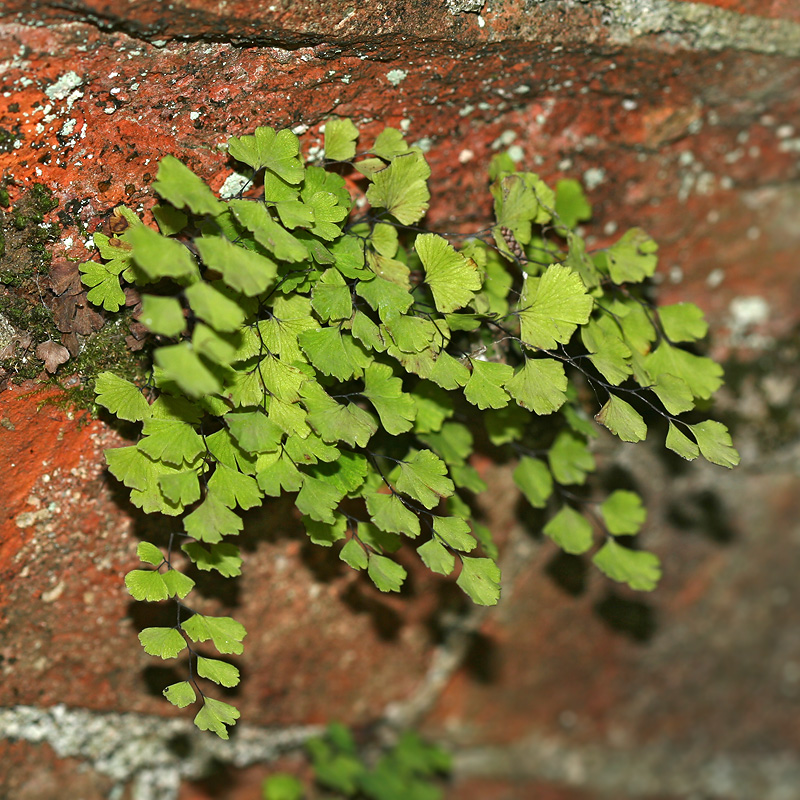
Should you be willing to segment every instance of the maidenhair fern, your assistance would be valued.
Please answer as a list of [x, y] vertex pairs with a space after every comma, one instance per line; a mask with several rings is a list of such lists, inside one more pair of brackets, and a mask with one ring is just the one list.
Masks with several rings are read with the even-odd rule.
[[[513, 479], [531, 506], [551, 511], [543, 532], [568, 553], [588, 553], [606, 576], [641, 590], [653, 589], [661, 573], [657, 556], [626, 544], [646, 519], [640, 498], [630, 491], [613, 491], [591, 515], [567, 486], [584, 485], [596, 466], [589, 441], [598, 434], [593, 418], [626, 442], [642, 441], [648, 432], [642, 410], [662, 416], [667, 447], [689, 460], [699, 456], [731, 468], [739, 459], [722, 424], [682, 417], [721, 386], [721, 368], [682, 346], [706, 334], [702, 313], [691, 303], [655, 308], [639, 286], [656, 271], [656, 243], [636, 228], [605, 249], [590, 253], [577, 225], [592, 213], [578, 182], [564, 180], [553, 189], [534, 173], [518, 172], [508, 156], [497, 156], [489, 167], [496, 223], [489, 233], [467, 237], [415, 231], [429, 205], [429, 169], [422, 152], [389, 127], [357, 156], [358, 130], [349, 120], [328, 122], [323, 165], [305, 166], [295, 134], [265, 128], [229, 141], [229, 154], [251, 170], [251, 196], [224, 200], [171, 155], [162, 159], [153, 188], [164, 202], [152, 210], [160, 232], [119, 208], [129, 227], [118, 237], [94, 236], [103, 261], [81, 264], [91, 301], [115, 312], [125, 300], [119, 280], [143, 289], [140, 320], [152, 334], [153, 380], [142, 388], [106, 372], [96, 380], [97, 402], [119, 418], [142, 425], [137, 444], [106, 451], [108, 466], [144, 512], [175, 516], [181, 552], [139, 544], [143, 567], [128, 574], [126, 584], [136, 600], [175, 602], [175, 625], [144, 629], [139, 637], [146, 652], [166, 660], [187, 655], [187, 679], [165, 689], [167, 700], [180, 707], [203, 702], [194, 722], [224, 738], [240, 714], [232, 705], [205, 695], [200, 679], [234, 687], [240, 674], [229, 662], [205, 655], [207, 642], [223, 655], [243, 653], [244, 626], [231, 618], [199, 614], [184, 602], [195, 582], [179, 569], [189, 560], [202, 570], [238, 576], [242, 558], [231, 537], [243, 530], [240, 512], [290, 492], [310, 538], [368, 576], [381, 591], [399, 591], [407, 573], [391, 556], [407, 537], [429, 570], [448, 576], [477, 604], [497, 604], [502, 585], [491, 532], [471, 518], [470, 496], [487, 488], [469, 461], [476, 435], [515, 459]], [[343, 176], [349, 172], [367, 188], [355, 204]]]

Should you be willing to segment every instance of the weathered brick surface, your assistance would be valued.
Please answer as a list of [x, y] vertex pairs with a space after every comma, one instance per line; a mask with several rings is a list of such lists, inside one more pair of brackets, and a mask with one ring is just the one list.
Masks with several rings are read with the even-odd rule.
[[[49, 800], [66, 796], [82, 800], [106, 800], [112, 787], [112, 781], [97, 773], [80, 760], [56, 758], [49, 747], [32, 745], [25, 742], [11, 742], [0, 740], [0, 797], [16, 800]], [[129, 800], [129, 796], [119, 800]]]
[[[546, 178], [583, 177], [597, 214], [589, 233], [600, 247], [629, 225], [643, 225], [661, 244], [661, 298], [695, 300], [711, 317], [716, 355], [770, 358], [772, 338], [786, 338], [800, 321], [800, 11], [792, 0], [541, 2], [487, 2], [478, 16], [420, 0], [380, 4], [211, 2], [204, 0], [172, 4], [91, 0], [78, 4], [8, 0], [0, 14], [0, 124], [6, 144], [0, 160], [13, 200], [34, 179], [55, 189], [65, 233], [55, 255], [84, 260], [87, 238], [121, 202], [148, 213], [158, 158], [172, 152], [220, 190], [233, 167], [219, 145], [262, 124], [307, 128], [306, 153], [320, 143], [319, 125], [328, 115], [353, 116], [368, 140], [385, 124], [401, 127], [427, 150], [433, 172], [430, 223], [441, 229], [473, 230], [485, 226], [490, 210], [484, 175], [489, 158], [504, 146]], [[740, 419], [747, 465], [737, 476], [699, 468], [675, 472], [650, 456], [613, 455], [637, 477], [653, 510], [646, 538], [664, 558], [665, 579], [657, 594], [640, 598], [618, 591], [523, 531], [511, 538], [522, 560], [502, 606], [486, 618], [462, 668], [453, 675], [423, 725], [459, 748], [499, 747], [464, 766], [451, 798], [574, 800], [639, 797], [787, 800], [800, 795], [798, 714], [797, 473], [789, 423], [794, 380], [786, 357], [771, 374], [740, 379], [725, 412]], [[157, 692], [171, 678], [140, 651], [135, 634], [146, 618], [120, 587], [140, 535], [167, 536], [136, 515], [102, 471], [101, 448], [121, 443], [117, 435], [15, 389], [0, 395], [0, 672], [0, 706], [54, 705], [171, 715]], [[250, 724], [288, 725], [337, 718], [360, 723], [379, 716], [387, 704], [417, 696], [447, 620], [434, 620], [435, 608], [452, 595], [421, 573], [407, 596], [390, 600], [369, 589], [329, 554], [305, 547], [288, 503], [274, 503], [248, 521], [246, 574], [236, 588], [208, 590], [200, 603], [231, 609], [249, 627], [240, 705]], [[3, 744], [0, 785], [9, 797], [106, 796], [108, 779], [69, 760], [56, 762], [46, 745]], [[225, 784], [184, 786], [182, 799], [253, 796], [266, 770], [258, 767]], [[506, 475], [494, 473], [490, 517], [502, 539], [520, 520]], [[759, 432], [768, 429], [783, 449], [758, 449]]]

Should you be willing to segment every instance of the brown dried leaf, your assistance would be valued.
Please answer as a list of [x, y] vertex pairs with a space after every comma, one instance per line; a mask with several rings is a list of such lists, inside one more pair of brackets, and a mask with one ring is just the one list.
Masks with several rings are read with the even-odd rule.
[[72, 357], [77, 357], [80, 352], [80, 341], [78, 337], [73, 331], [62, 335], [62, 343], [67, 349]]
[[52, 262], [49, 272], [49, 280], [51, 289], [55, 295], [67, 294], [72, 295], [80, 293], [82, 286], [80, 280], [80, 275], [77, 263], [71, 262], [64, 259], [59, 259]]
[[55, 372], [61, 364], [66, 363], [70, 357], [68, 350], [62, 345], [58, 344], [52, 340], [48, 340], [38, 345], [36, 349], [36, 356], [44, 361], [46, 370], [51, 374]]
[[88, 305], [85, 294], [77, 298], [77, 305], [74, 318], [71, 329], [75, 332], [85, 336], [102, 328], [105, 321], [103, 316]]
[[59, 331], [63, 333], [68, 333], [74, 330], [73, 321], [75, 315], [76, 305], [76, 296], [62, 295], [54, 299], [51, 306], [51, 310], [53, 315], [53, 320]]

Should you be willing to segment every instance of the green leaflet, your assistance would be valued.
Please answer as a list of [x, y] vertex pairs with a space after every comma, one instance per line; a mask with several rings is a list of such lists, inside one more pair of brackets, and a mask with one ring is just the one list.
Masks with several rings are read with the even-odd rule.
[[387, 532], [393, 532], [406, 535], [412, 538], [419, 536], [420, 532], [420, 524], [418, 516], [406, 506], [398, 495], [392, 494], [371, 493], [365, 496], [366, 506], [373, 524], [380, 529]]
[[339, 271], [335, 269], [327, 269], [322, 275], [312, 291], [312, 306], [322, 321], [332, 321], [349, 319], [352, 315], [353, 309], [350, 289]]
[[625, 233], [619, 240], [606, 251], [606, 256], [609, 273], [613, 281], [619, 284], [628, 282], [637, 283], [653, 275], [657, 265], [657, 255], [658, 245], [646, 232], [639, 228], [633, 228]]
[[351, 538], [344, 546], [340, 552], [339, 558], [346, 563], [352, 568], [356, 570], [362, 570], [368, 566], [368, 558], [367, 554], [362, 546], [355, 538]]
[[222, 388], [218, 378], [203, 362], [190, 344], [184, 341], [179, 344], [159, 348], [156, 352], [154, 358], [156, 365], [162, 369], [166, 379], [174, 382], [188, 397], [197, 398], [207, 395], [218, 393]]
[[248, 296], [254, 296], [263, 292], [273, 284], [277, 274], [277, 265], [265, 255], [237, 246], [222, 236], [204, 236], [195, 242], [201, 257], [206, 266], [219, 272], [226, 285]]
[[513, 368], [509, 365], [478, 360], [470, 358], [472, 372], [464, 388], [464, 395], [467, 400], [482, 410], [489, 408], [496, 409], [504, 407], [509, 401], [509, 395], [502, 387], [512, 378]]
[[476, 604], [489, 606], [494, 605], [498, 602], [500, 595], [500, 569], [494, 561], [488, 558], [480, 558], [461, 556], [462, 568], [457, 580], [458, 585]]
[[553, 490], [553, 480], [549, 469], [543, 461], [525, 455], [519, 462], [513, 473], [514, 482], [524, 495], [530, 504], [537, 508], [544, 508]]
[[350, 119], [333, 119], [327, 121], [325, 127], [324, 149], [326, 158], [335, 161], [345, 161], [353, 159], [355, 155], [355, 143], [358, 137], [358, 129]]
[[477, 546], [477, 542], [471, 532], [469, 524], [465, 520], [458, 517], [445, 517], [433, 516], [433, 529], [438, 539], [452, 549], [464, 552], [470, 552]]
[[304, 192], [304, 199], [313, 213], [313, 222], [310, 228], [313, 234], [329, 242], [334, 240], [341, 235], [341, 223], [347, 217], [349, 206], [338, 205], [338, 199], [333, 192], [323, 191], [317, 191], [312, 194]]
[[202, 440], [193, 427], [181, 421], [157, 419], [152, 418], [144, 420], [143, 432], [144, 436], [137, 445], [138, 449], [154, 460], [163, 461], [169, 464], [179, 466], [184, 463], [191, 464], [205, 448]]
[[165, 660], [175, 658], [187, 647], [187, 643], [179, 631], [175, 628], [157, 627], [150, 627], [141, 631], [138, 637], [146, 653], [159, 657]]
[[377, 429], [374, 418], [370, 414], [351, 402], [340, 404], [321, 389], [318, 384], [314, 384], [306, 390], [303, 401], [308, 411], [308, 421], [325, 442], [343, 441], [351, 445], [365, 446]]
[[616, 535], [632, 535], [637, 533], [646, 519], [646, 511], [639, 496], [633, 492], [625, 490], [616, 490], [610, 494], [600, 506], [600, 510], [609, 533]]
[[237, 221], [255, 236], [256, 241], [272, 253], [276, 259], [292, 262], [301, 262], [308, 258], [308, 250], [304, 244], [290, 233], [271, 217], [266, 207], [257, 201], [243, 200], [232, 200], [229, 205]]
[[205, 696], [203, 706], [194, 719], [194, 724], [201, 730], [208, 730], [217, 734], [220, 738], [226, 740], [230, 737], [226, 726], [234, 725], [241, 713], [233, 705]]
[[573, 179], [562, 179], [557, 182], [555, 193], [555, 209], [558, 219], [568, 228], [575, 228], [580, 221], [588, 221], [592, 216], [592, 209], [584, 194], [581, 184]]
[[394, 376], [392, 368], [385, 364], [374, 362], [368, 365], [364, 373], [364, 395], [374, 406], [386, 431], [393, 435], [403, 433], [412, 427], [416, 414], [417, 409], [414, 398], [402, 391], [402, 380]]
[[685, 459], [690, 460], [695, 460], [700, 453], [698, 445], [684, 434], [679, 429], [674, 423], [670, 422], [665, 444], [668, 449], [672, 450]]
[[326, 547], [330, 547], [333, 543], [346, 537], [347, 529], [347, 521], [345, 517], [339, 515], [335, 515], [335, 519], [333, 523], [327, 523], [314, 520], [309, 517], [303, 517], [303, 523], [310, 540], [315, 544]]
[[194, 580], [174, 569], [170, 569], [161, 575], [168, 592], [169, 597], [176, 597], [183, 599], [193, 588], [195, 584]]
[[[495, 231], [505, 228], [509, 229], [520, 244], [528, 244], [531, 239], [531, 222], [542, 224], [549, 221], [555, 202], [554, 194], [537, 175], [529, 172], [519, 174], [501, 174], [491, 187], [494, 198], [494, 207], [497, 224]], [[507, 243], [495, 232], [495, 238], [501, 252], [510, 256]]]
[[279, 447], [284, 432], [265, 414], [259, 411], [239, 411], [226, 414], [223, 419], [236, 442], [246, 453], [254, 453], [275, 452]]
[[120, 419], [137, 422], [145, 419], [151, 415], [150, 407], [138, 388], [133, 384], [109, 372], [105, 371], [98, 375], [95, 384], [96, 401]]
[[398, 473], [396, 481], [396, 488], [401, 492], [407, 494], [429, 509], [434, 508], [442, 498], [450, 497], [454, 490], [453, 482], [447, 477], [447, 467], [435, 454], [428, 450], [423, 450], [416, 452], [398, 466]]
[[593, 546], [592, 527], [585, 517], [570, 507], [565, 505], [543, 528], [543, 532], [567, 553], [579, 555], [588, 551]]
[[224, 209], [224, 203], [216, 198], [207, 185], [196, 175], [177, 159], [171, 155], [167, 155], [161, 160], [155, 182], [151, 186], [158, 194], [176, 208], [182, 208], [186, 207], [195, 214], [216, 216]]
[[213, 474], [208, 483], [208, 487], [210, 491], [210, 496], [217, 498], [228, 508], [238, 507], [244, 510], [261, 505], [262, 493], [255, 479], [223, 464], [218, 464], [215, 468]]
[[400, 565], [388, 558], [377, 554], [371, 554], [368, 559], [368, 575], [378, 589], [383, 592], [399, 591], [407, 575], [406, 570]]
[[126, 575], [125, 580], [126, 587], [131, 595], [137, 600], [157, 601], [167, 599], [169, 592], [162, 576], [159, 572], [150, 570], [133, 570]]
[[685, 381], [694, 396], [699, 399], [708, 399], [722, 384], [723, 369], [709, 358], [697, 356], [684, 350], [671, 346], [667, 341], [662, 341], [655, 351], [646, 356], [644, 362], [647, 370], [657, 381], [662, 374], [669, 374]]
[[606, 403], [599, 412], [595, 415], [595, 419], [624, 441], [629, 442], [637, 442], [645, 439], [647, 432], [647, 428], [641, 415], [628, 403], [616, 395], [611, 395]]
[[453, 401], [443, 389], [427, 381], [420, 381], [414, 388], [411, 393], [416, 410], [416, 414], [414, 418], [414, 430], [418, 435], [440, 431], [445, 420], [453, 416], [454, 410]]
[[243, 625], [232, 618], [224, 617], [207, 616], [196, 613], [181, 624], [181, 628], [193, 642], [205, 642], [210, 640], [218, 651], [222, 654], [241, 654], [243, 650], [242, 640], [246, 635], [246, 631]]
[[372, 229], [369, 239], [370, 244], [379, 255], [389, 258], [393, 258], [397, 253], [399, 244], [398, 233], [395, 227], [386, 223], [376, 223]]
[[278, 214], [282, 225], [288, 229], [293, 229], [299, 227], [312, 227], [314, 219], [314, 212], [311, 207], [296, 199], [292, 199], [276, 203], [274, 207]]
[[156, 282], [163, 278], [168, 278], [190, 282], [196, 281], [199, 277], [198, 267], [188, 249], [176, 240], [163, 236], [154, 230], [143, 225], [138, 225], [128, 229], [125, 233], [126, 240], [132, 247], [132, 256], [135, 263], [145, 277], [145, 282]]
[[681, 302], [673, 305], [660, 307], [658, 311], [658, 316], [667, 339], [671, 342], [689, 342], [704, 338], [709, 328], [705, 321], [703, 311], [692, 303]]
[[181, 548], [200, 570], [206, 571], [215, 570], [225, 577], [234, 577], [241, 574], [241, 558], [239, 548], [234, 545], [228, 543], [212, 544], [208, 550], [196, 542], [189, 542]]
[[198, 540], [210, 543], [220, 542], [223, 536], [238, 533], [242, 530], [242, 522], [239, 516], [230, 510], [222, 499], [213, 493], [209, 492], [202, 504], [184, 518], [184, 528], [187, 534]]
[[143, 305], [139, 321], [152, 332], [170, 337], [176, 337], [186, 328], [186, 322], [181, 305], [177, 299], [172, 297], [163, 297], [156, 295], [144, 295], [142, 299]]
[[667, 373], [663, 373], [658, 376], [656, 383], [652, 387], [653, 391], [661, 401], [667, 411], [671, 414], [677, 414], [694, 409], [693, 394], [686, 381], [679, 377]]
[[132, 490], [131, 495], [132, 502], [147, 513], [157, 511], [171, 515], [179, 514], [183, 508], [170, 503], [159, 491], [159, 482], [162, 477], [178, 473], [180, 469], [161, 462], [154, 461], [134, 446], [105, 450], [105, 456], [110, 472]]
[[365, 349], [350, 335], [341, 331], [338, 327], [323, 327], [316, 330], [307, 330], [301, 333], [298, 339], [302, 349], [316, 369], [341, 381], [354, 377], [360, 377], [365, 367], [369, 366], [372, 360]]
[[137, 555], [141, 561], [145, 562], [157, 567], [163, 562], [164, 558], [160, 549], [149, 542], [144, 541], [137, 544]]
[[592, 559], [594, 564], [611, 579], [629, 585], [632, 589], [644, 591], [652, 591], [656, 586], [661, 575], [660, 560], [652, 553], [632, 550], [622, 546], [609, 539]]
[[333, 525], [335, 519], [333, 512], [341, 500], [343, 495], [338, 488], [327, 482], [309, 475], [304, 475], [302, 487], [296, 498], [296, 506], [301, 512], [315, 520]]
[[436, 308], [442, 313], [449, 313], [466, 306], [481, 287], [481, 278], [476, 263], [457, 252], [443, 237], [433, 234], [419, 234], [415, 241], [415, 249], [425, 269], [425, 280], [433, 295]]
[[714, 420], [708, 420], [689, 426], [696, 440], [701, 454], [710, 462], [724, 467], [731, 468], [739, 464], [740, 460], [738, 452], [733, 448], [731, 438], [725, 425]]
[[462, 466], [473, 450], [473, 436], [469, 429], [461, 423], [448, 422], [442, 425], [440, 430], [436, 433], [421, 434], [417, 437], [427, 445], [450, 466]]
[[551, 265], [540, 278], [528, 278], [525, 282], [519, 305], [519, 315], [522, 341], [531, 348], [552, 349], [559, 343], [567, 343], [578, 326], [587, 323], [594, 303], [579, 276], [566, 267]]
[[402, 133], [396, 129], [387, 127], [378, 135], [372, 148], [371, 152], [383, 159], [389, 160], [395, 156], [407, 152], [409, 148], [403, 137]]
[[360, 281], [356, 287], [356, 293], [363, 298], [378, 314], [383, 321], [392, 316], [405, 313], [413, 303], [413, 299], [409, 292], [402, 287], [392, 282], [377, 276], [367, 281]]
[[417, 552], [425, 565], [432, 571], [443, 575], [447, 575], [451, 574], [455, 566], [455, 556], [451, 553], [437, 540], [432, 539], [417, 548]]
[[587, 474], [595, 470], [595, 462], [584, 438], [571, 431], [564, 431], [559, 433], [548, 453], [549, 466], [555, 480], [559, 483], [564, 485], [585, 483]]
[[265, 167], [290, 184], [299, 184], [303, 178], [304, 168], [299, 156], [299, 141], [294, 134], [287, 130], [276, 131], [268, 127], [258, 127], [252, 136], [233, 137], [229, 141], [229, 152], [232, 157], [250, 166], [257, 171]]
[[211, 327], [220, 332], [230, 332], [239, 329], [244, 321], [245, 314], [241, 306], [207, 283], [201, 282], [194, 284], [187, 289], [185, 293], [190, 306], [195, 315], [207, 322]]
[[81, 281], [88, 287], [92, 287], [87, 294], [87, 299], [93, 304], [102, 306], [105, 310], [115, 312], [119, 310], [125, 303], [125, 295], [120, 285], [119, 273], [128, 266], [124, 262], [114, 261], [104, 264], [89, 261], [79, 265], [79, 270], [82, 274]]
[[[219, 462], [247, 474], [252, 474], [256, 473], [255, 464], [255, 458], [247, 451], [240, 447], [231, 430], [223, 428], [205, 437], [205, 443], [210, 453]], [[229, 422], [230, 415], [225, 415], [222, 420]]]
[[233, 687], [239, 684], [240, 676], [239, 670], [234, 666], [222, 661], [198, 656], [196, 663], [199, 676], [211, 680], [220, 685], [227, 687]]
[[165, 236], [169, 236], [179, 232], [185, 228], [188, 223], [189, 218], [186, 214], [169, 205], [156, 205], [151, 210], [158, 224], [160, 232]]
[[388, 167], [373, 174], [373, 182], [367, 191], [366, 197], [371, 206], [384, 208], [403, 225], [410, 225], [419, 221], [427, 210], [430, 197], [426, 182], [430, 175], [430, 169], [421, 152], [416, 149], [394, 157]]
[[168, 701], [179, 708], [183, 708], [195, 702], [196, 700], [196, 694], [189, 681], [183, 681], [169, 686], [162, 692]]
[[348, 495], [355, 493], [362, 494], [359, 490], [367, 477], [369, 470], [367, 458], [360, 453], [348, 452], [342, 452], [336, 460], [328, 462], [323, 462], [308, 467], [305, 473], [328, 483], [337, 489], [341, 496]]
[[567, 379], [564, 370], [563, 364], [553, 359], [539, 358], [526, 358], [524, 363], [505, 384], [505, 390], [521, 406], [541, 415], [549, 414], [559, 409], [566, 400]]
[[[591, 353], [590, 360], [601, 374], [613, 385], [619, 385], [633, 372], [629, 363], [631, 352], [627, 345], [621, 339], [618, 331], [613, 331], [601, 321], [590, 320], [588, 324], [581, 329], [581, 338], [589, 353]], [[608, 316], [601, 319], [608, 320]]]
[[[236, 357], [237, 349], [241, 346], [242, 330], [238, 329], [230, 333], [220, 333], [200, 322], [196, 322], [192, 333], [191, 344], [194, 351], [201, 354], [210, 364], [226, 367], [230, 366]], [[209, 402], [207, 397], [204, 402]]]
[[260, 489], [268, 496], [278, 497], [283, 491], [292, 492], [297, 491], [301, 488], [303, 479], [302, 475], [289, 457], [282, 453], [272, 453], [267, 460], [259, 458], [256, 478]]
[[405, 353], [418, 353], [429, 349], [437, 337], [438, 330], [431, 321], [411, 314], [387, 314], [384, 326], [381, 326], [381, 332], [387, 344], [394, 345], [396, 349]]

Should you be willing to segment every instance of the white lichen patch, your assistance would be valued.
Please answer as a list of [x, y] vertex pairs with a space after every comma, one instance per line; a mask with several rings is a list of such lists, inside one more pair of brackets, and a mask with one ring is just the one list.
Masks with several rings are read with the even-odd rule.
[[485, 3], [485, 0], [446, 0], [446, 3], [448, 10], [451, 14], [466, 13], [477, 13], [481, 11]]
[[583, 183], [587, 190], [591, 191], [599, 186], [605, 181], [606, 173], [605, 169], [597, 167], [593, 167], [586, 170], [583, 174]]
[[[237, 734], [231, 741], [224, 741], [200, 731], [188, 720], [129, 713], [101, 713], [58, 705], [48, 708], [21, 706], [0, 709], [0, 737], [50, 745], [58, 757], [84, 759], [98, 772], [108, 776], [117, 783], [111, 797], [122, 797], [127, 785], [132, 784], [132, 800], [176, 800], [181, 779], [198, 779], [207, 773], [215, 761], [240, 767], [273, 761], [282, 753], [301, 747], [307, 739], [322, 732], [321, 726], [295, 726], [271, 730], [243, 724], [237, 725]], [[179, 738], [187, 743], [187, 752], [178, 755], [169, 743]]]
[[395, 87], [396, 87], [406, 79], [408, 75], [408, 71], [401, 69], [393, 69], [386, 73], [387, 80]]
[[513, 143], [517, 137], [517, 133], [513, 130], [507, 129], [500, 134], [491, 144], [490, 146], [492, 150], [498, 150], [504, 147], [507, 147]]
[[82, 85], [83, 79], [72, 70], [59, 77], [51, 86], [45, 89], [45, 94], [52, 100], [62, 100], [67, 99], [74, 89]]
[[0, 314], [0, 353], [9, 345], [16, 334], [16, 330], [4, 315]]
[[508, 148], [508, 155], [514, 163], [520, 163], [524, 160], [525, 154], [523, 148], [519, 145], [513, 145]]
[[432, 138], [428, 137], [424, 137], [413, 142], [413, 146], [417, 147], [424, 153], [428, 153], [433, 146], [434, 142]]
[[250, 177], [233, 171], [225, 180], [220, 189], [220, 197], [223, 199], [228, 199], [236, 197], [250, 182]]
[[728, 310], [728, 323], [730, 331], [730, 339], [733, 344], [762, 349], [772, 344], [771, 338], [752, 329], [769, 321], [771, 309], [766, 299], [757, 295], [735, 297], [730, 303]]

